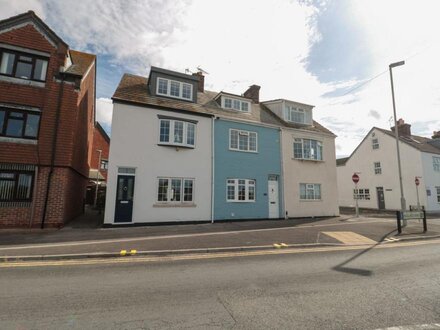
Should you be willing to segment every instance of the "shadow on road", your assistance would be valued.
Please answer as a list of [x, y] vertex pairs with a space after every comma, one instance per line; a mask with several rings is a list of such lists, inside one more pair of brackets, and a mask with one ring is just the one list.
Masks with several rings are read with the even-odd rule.
[[372, 249], [383, 242], [385, 238], [394, 233], [397, 233], [397, 230], [393, 230], [386, 234], [375, 244], [371, 246], [366, 249], [361, 251], [347, 260], [331, 268], [334, 270], [340, 272], [348, 273], [350, 274], [362, 276], [372, 276], [373, 272], [370, 270], [356, 268], [346, 267], [347, 264], [358, 258]]

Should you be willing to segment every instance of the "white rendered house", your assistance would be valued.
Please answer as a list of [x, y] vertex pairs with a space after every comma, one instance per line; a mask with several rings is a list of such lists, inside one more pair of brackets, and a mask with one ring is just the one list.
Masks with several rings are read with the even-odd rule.
[[[359, 207], [373, 209], [396, 210], [401, 208], [396, 143], [393, 131], [373, 127], [360, 144], [349, 157], [337, 160], [337, 167], [339, 198], [339, 206], [351, 207], [355, 206], [354, 194], [357, 193]], [[405, 124], [403, 120], [399, 120], [398, 124], [399, 134], [399, 142], [401, 158], [403, 189], [407, 209], [417, 206], [417, 189], [419, 197], [419, 203], [429, 212], [440, 212], [440, 155], [439, 136], [435, 134], [432, 139], [411, 135], [410, 124]], [[356, 192], [351, 178], [354, 172], [359, 173], [360, 180]], [[419, 178], [420, 186], [416, 186], [415, 177]]]
[[153, 222], [186, 221], [208, 221], [211, 217], [211, 116], [204, 113], [199, 113], [196, 103], [199, 78], [153, 67], [149, 79], [137, 76], [124, 75], [113, 97], [112, 139], [109, 164], [106, 203], [104, 224], [127, 224]]
[[335, 136], [332, 132], [313, 120], [313, 106], [283, 99], [279, 99], [262, 103], [283, 121], [281, 145], [282, 151], [283, 188], [285, 217], [294, 217], [337, 216], [339, 212], [337, 193], [337, 180], [335, 162]]

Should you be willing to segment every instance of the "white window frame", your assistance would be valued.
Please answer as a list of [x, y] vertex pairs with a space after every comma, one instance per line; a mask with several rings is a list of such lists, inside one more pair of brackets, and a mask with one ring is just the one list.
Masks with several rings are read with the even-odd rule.
[[[324, 161], [323, 156], [324, 151], [323, 149], [323, 145], [322, 141], [312, 139], [298, 138], [294, 138], [293, 145], [293, 158], [296, 159], [301, 160], [320, 161]], [[308, 142], [310, 146], [310, 150], [312, 150], [311, 147], [312, 141], [316, 141], [316, 157], [312, 157], [312, 153], [310, 151], [310, 157], [304, 157], [305, 154], [304, 149], [305, 141], [309, 141]], [[295, 144], [301, 144], [301, 157], [296, 157], [295, 154]], [[319, 148], [320, 150], [321, 148], [320, 153], [319, 152]]]
[[[182, 81], [173, 80], [161, 77], [157, 77], [156, 86], [156, 94], [173, 98], [192, 101], [193, 99], [193, 85], [189, 83], [181, 82]], [[172, 95], [171, 92], [171, 82], [179, 84], [179, 96]], [[161, 93], [159, 90], [159, 80], [162, 80], [167, 82], [167, 93]], [[190, 97], [188, 98], [184, 97], [183, 94], [183, 86], [185, 85], [190, 86]]]
[[440, 157], [433, 156], [433, 170], [436, 172], [440, 172]]
[[372, 138], [372, 149], [375, 150], [379, 149], [380, 148], [379, 139], [377, 137], [373, 137], [375, 138]]
[[[171, 204], [175, 205], [184, 204], [195, 204], [195, 178], [179, 177], [157, 177], [156, 186], [156, 203], [161, 204]], [[167, 201], [159, 201], [159, 186], [160, 180], [167, 180], [167, 188], [166, 195]], [[180, 201], [176, 201], [172, 200], [173, 198], [174, 192], [172, 188], [172, 180], [180, 180]], [[192, 181], [192, 186], [191, 201], [185, 201], [185, 181]]]
[[[302, 124], [308, 124], [306, 118], [307, 120], [307, 110], [300, 108], [288, 105], [285, 105], [284, 113], [284, 117], [285, 121]], [[303, 121], [297, 121], [293, 120], [295, 114], [302, 114], [303, 116]]]
[[[229, 202], [239, 203], [248, 202], [255, 202], [256, 200], [256, 180], [254, 179], [244, 179], [230, 178], [226, 180], [226, 201]], [[244, 186], [245, 184], [245, 199], [243, 200], [239, 200], [239, 188], [238, 190], [240, 184], [238, 183], [241, 181], [245, 181]], [[228, 190], [229, 187], [234, 187], [234, 197], [233, 199], [229, 199]], [[254, 196], [253, 194], [254, 199], [249, 199], [249, 188], [253, 186]]]
[[[322, 186], [321, 184], [313, 183], [300, 183], [299, 197], [301, 201], [321, 201], [322, 199]], [[306, 192], [313, 190], [313, 198], [308, 198], [308, 193]], [[303, 185], [305, 190], [305, 198], [303, 198], [304, 196], [301, 195], [301, 189]], [[319, 195], [317, 195], [317, 187], [319, 187]]]
[[[251, 106], [250, 102], [227, 96], [222, 96], [221, 103], [222, 108], [230, 110], [239, 111], [239, 112], [248, 113], [250, 112]], [[226, 100], [230, 100], [231, 106], [227, 106], [226, 104]], [[243, 110], [243, 104], [247, 104], [247, 110]], [[233, 105], [238, 104], [237, 108]]]
[[359, 188], [357, 189], [353, 189], [353, 198], [359, 200], [370, 200], [371, 198], [370, 193], [370, 189], [368, 188]]
[[[162, 145], [181, 146], [191, 148], [195, 148], [196, 144], [196, 135], [197, 125], [188, 121], [163, 118], [159, 119], [159, 123], [158, 144]], [[177, 142], [174, 142], [174, 136], [175, 138], [174, 130], [176, 121], [183, 124], [183, 138], [181, 143]], [[168, 141], [161, 141], [161, 127], [164, 120], [170, 122], [169, 129]], [[193, 124], [194, 130], [194, 144], [188, 144], [188, 127]]]
[[379, 175], [383, 173], [382, 172], [381, 163], [379, 162], [375, 162], [373, 163], [374, 165], [374, 171], [375, 175]]
[[[247, 152], [256, 153], [258, 152], [258, 133], [253, 131], [249, 131], [237, 129], [229, 129], [229, 149], [233, 151]], [[240, 136], [244, 136], [242, 135], [247, 135], [248, 137], [247, 149], [240, 149]], [[235, 149], [232, 145], [232, 136], [233, 132], [236, 132], [238, 137], [237, 140], [237, 146]], [[251, 142], [250, 144], [251, 136], [253, 133], [255, 136], [255, 150], [251, 150]]]
[[440, 186], [436, 186], [435, 189], [436, 189], [437, 203], [439, 203], [440, 205]]

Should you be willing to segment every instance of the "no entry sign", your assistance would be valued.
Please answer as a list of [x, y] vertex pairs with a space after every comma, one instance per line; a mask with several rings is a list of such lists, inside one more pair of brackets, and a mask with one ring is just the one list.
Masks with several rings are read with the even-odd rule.
[[358, 174], [354, 173], [352, 176], [352, 180], [355, 184], [359, 182], [359, 178], [360, 179]]
[[420, 183], [418, 176], [417, 178], [416, 176], [415, 181], [416, 186], [418, 186]]

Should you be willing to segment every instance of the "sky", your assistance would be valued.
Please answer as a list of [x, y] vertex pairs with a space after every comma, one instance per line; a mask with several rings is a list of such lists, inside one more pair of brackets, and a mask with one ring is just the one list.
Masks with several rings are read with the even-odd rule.
[[261, 85], [260, 100], [282, 98], [314, 105], [314, 119], [336, 134], [336, 153], [338, 158], [349, 155], [373, 126], [389, 129], [393, 122], [393, 112], [388, 65], [404, 59], [405, 65], [393, 69], [397, 116], [412, 125], [412, 134], [430, 137], [434, 130], [440, 130], [440, 23], [438, 16], [440, 1], [432, 0], [328, 0], [134, 0], [130, 1], [114, 0], [0, 0], [0, 20], [32, 9], [73, 49], [98, 54], [97, 103], [97, 119], [111, 134], [112, 95], [124, 72], [147, 76], [152, 65], [182, 72], [188, 69], [194, 73], [199, 66], [209, 73], [205, 77], [205, 89], [241, 94], [252, 84]]

